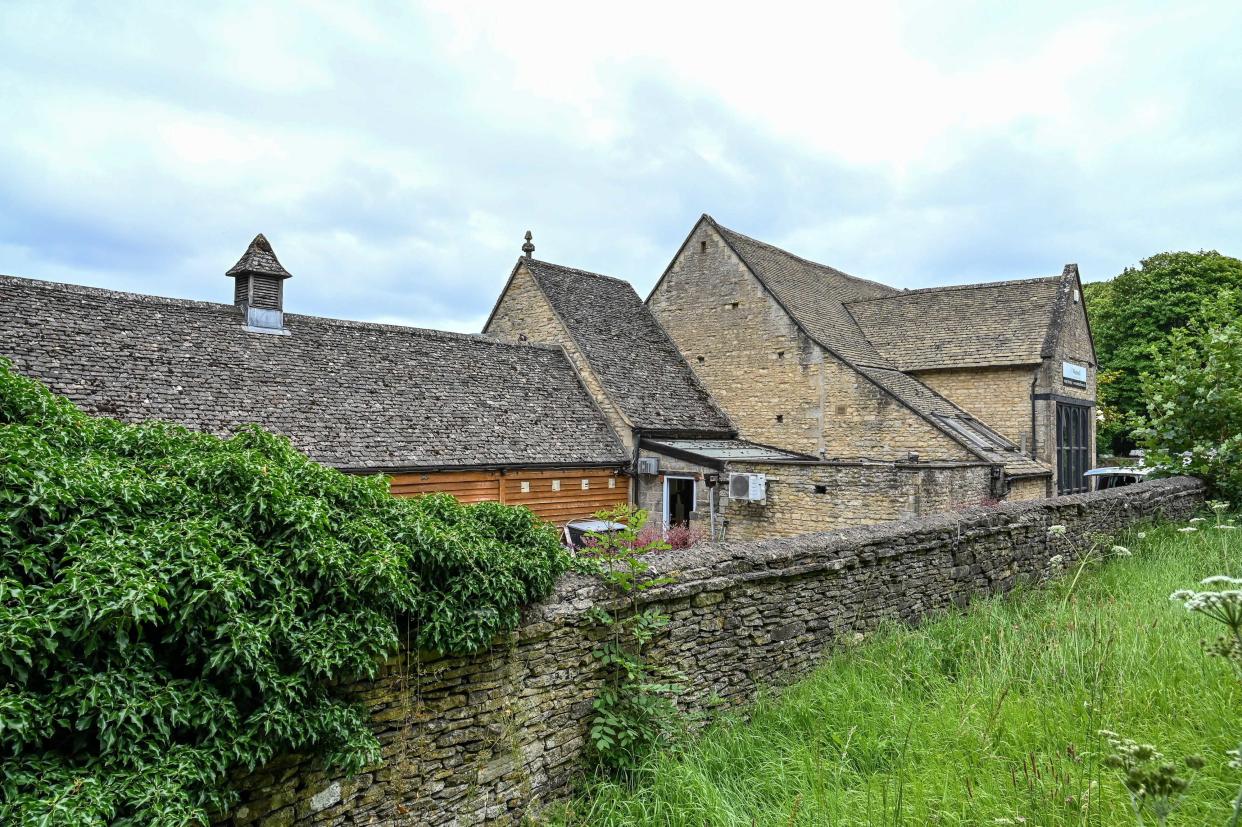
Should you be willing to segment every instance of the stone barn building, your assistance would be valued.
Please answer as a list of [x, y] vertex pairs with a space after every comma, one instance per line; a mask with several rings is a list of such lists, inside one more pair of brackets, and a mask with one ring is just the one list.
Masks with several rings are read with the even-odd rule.
[[[984, 407], [957, 403], [879, 352], [846, 305], [905, 293], [797, 258], [734, 233], [738, 245], [749, 241], [749, 262], [727, 247], [721, 229], [705, 216], [684, 246], [646, 303], [623, 280], [534, 259], [529, 239], [484, 327], [484, 333], [510, 343], [554, 343], [563, 347], [632, 457], [631, 499], [668, 525], [696, 519], [712, 537], [747, 538], [793, 534], [939, 512], [996, 499], [1046, 496], [1054, 471], [1032, 454], [1026, 436], [1012, 437], [986, 422]], [[748, 491], [738, 476], [757, 478], [758, 486]], [[780, 284], [780, 299], [767, 282]], [[1053, 336], [1048, 322], [1039, 335]]]
[[1084, 475], [1094, 456], [1096, 361], [1076, 265], [1069, 265], [1056, 277], [917, 290], [901, 290], [849, 275], [730, 230], [705, 215], [695, 225], [645, 303], [744, 438], [777, 445], [825, 459], [897, 463], [985, 463], [992, 469], [992, 497], [1018, 499], [1086, 490]]
[[560, 346], [511, 346], [486, 337], [284, 313], [285, 272], [264, 236], [258, 236], [229, 275], [235, 279], [234, 304], [181, 300], [0, 276], [0, 356], [90, 413], [131, 421], [158, 419], [226, 437], [248, 422], [283, 435], [313, 459], [353, 474], [387, 474], [397, 496], [446, 491], [466, 502], [489, 500], [524, 505], [551, 522], [562, 523], [629, 500], [629, 456]]

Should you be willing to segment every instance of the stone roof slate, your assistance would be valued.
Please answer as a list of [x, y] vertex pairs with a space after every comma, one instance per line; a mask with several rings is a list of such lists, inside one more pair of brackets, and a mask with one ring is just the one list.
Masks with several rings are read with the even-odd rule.
[[1052, 319], [1062, 276], [1022, 280], [910, 290], [883, 297], [848, 302], [846, 307], [874, 348], [895, 366], [903, 370], [1031, 364], [1040, 363]]
[[281, 278], [288, 278], [292, 275], [281, 265], [266, 237], [261, 232], [252, 241], [245, 252], [236, 264], [225, 273], [230, 277], [251, 273], [273, 276]]
[[732, 435], [736, 430], [696, 378], [675, 344], [628, 282], [619, 279], [524, 257], [518, 261], [529, 271], [609, 395], [633, 426], [648, 431], [686, 431]]
[[291, 314], [284, 317], [289, 336], [245, 333], [240, 309], [230, 305], [165, 298], [0, 276], [0, 356], [11, 359], [19, 371], [43, 382], [91, 413], [132, 421], [160, 419], [223, 436], [250, 422], [284, 435], [315, 460], [344, 469], [365, 470], [552, 465], [620, 465], [629, 459], [560, 347], [507, 345], [485, 337]]
[[[1016, 347], [1014, 359], [1026, 359], [1032, 342], [1037, 363], [1055, 315], [1059, 278], [905, 291], [849, 275], [829, 266], [810, 261], [726, 228], [707, 215], [703, 216], [807, 334], [958, 443], [986, 461], [1003, 463], [1009, 476], [1051, 474], [1050, 468], [1021, 454], [1016, 446], [904, 371], [921, 355], [925, 366], [943, 366], [973, 346], [977, 361], [952, 364], [996, 364], [985, 360], [1000, 358], [1006, 346]], [[939, 313], [926, 321], [918, 318], [921, 301]], [[928, 298], [908, 298], [924, 294], [947, 294]], [[927, 357], [928, 350], [945, 354]]]
[[706, 216], [712, 226], [809, 335], [823, 346], [855, 364], [889, 366], [889, 362], [877, 351], [845, 307], [845, 303], [894, 295], [900, 291], [882, 284], [852, 276], [834, 268], [804, 259], [773, 246], [724, 227]]

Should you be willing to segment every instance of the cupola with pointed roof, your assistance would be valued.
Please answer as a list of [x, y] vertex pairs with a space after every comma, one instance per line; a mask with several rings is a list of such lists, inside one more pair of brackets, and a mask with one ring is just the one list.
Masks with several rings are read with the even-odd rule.
[[285, 333], [283, 322], [283, 282], [292, 275], [282, 266], [265, 236], [260, 232], [252, 241], [243, 255], [233, 267], [227, 271], [226, 275], [235, 279], [234, 304], [242, 309], [246, 316], [245, 327], [253, 332], [276, 333]]

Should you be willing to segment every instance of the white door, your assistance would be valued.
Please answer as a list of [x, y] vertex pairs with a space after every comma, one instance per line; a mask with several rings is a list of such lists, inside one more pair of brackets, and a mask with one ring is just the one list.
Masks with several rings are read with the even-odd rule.
[[670, 476], [666, 475], [664, 479], [663, 516], [666, 529], [678, 524], [688, 524], [691, 512], [695, 510], [696, 486], [694, 477], [676, 476]]

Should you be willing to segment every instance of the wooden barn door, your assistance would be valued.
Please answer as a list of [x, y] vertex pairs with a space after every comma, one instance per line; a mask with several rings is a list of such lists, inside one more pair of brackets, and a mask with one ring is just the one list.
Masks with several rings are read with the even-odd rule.
[[1090, 468], [1090, 442], [1091, 410], [1090, 406], [1062, 403], [1056, 404], [1056, 445], [1058, 494], [1082, 493], [1088, 490], [1088, 482], [1085, 474]]

